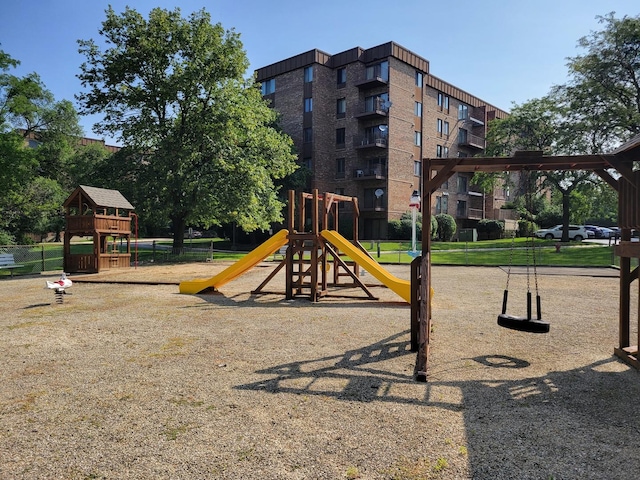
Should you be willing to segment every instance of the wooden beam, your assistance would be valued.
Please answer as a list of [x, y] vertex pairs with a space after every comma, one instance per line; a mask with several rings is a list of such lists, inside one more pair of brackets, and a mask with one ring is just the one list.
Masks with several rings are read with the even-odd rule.
[[593, 171], [603, 180], [608, 184], [617, 192], [619, 191], [619, 181], [612, 176], [607, 170], [601, 169], [597, 169]]

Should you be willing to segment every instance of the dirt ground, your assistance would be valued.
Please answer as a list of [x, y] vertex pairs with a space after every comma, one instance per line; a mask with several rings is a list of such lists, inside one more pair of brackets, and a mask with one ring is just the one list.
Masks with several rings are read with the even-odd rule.
[[[412, 377], [416, 356], [409, 348], [410, 307], [386, 287], [372, 286], [379, 300], [353, 299], [356, 289], [334, 289], [338, 296], [312, 303], [305, 299], [285, 300], [283, 271], [269, 284], [264, 295], [250, 294], [276, 266], [266, 262], [213, 293], [195, 296], [178, 294], [178, 281], [214, 275], [226, 265], [204, 263], [173, 266], [153, 266], [88, 276], [71, 276], [74, 284], [60, 305], [44, 287], [45, 279], [58, 279], [56, 274], [0, 280], [3, 293], [0, 342], [3, 360], [0, 369], [0, 479], [64, 478], [163, 479], [597, 479], [629, 476], [640, 471], [638, 452], [640, 373], [612, 356], [618, 340], [618, 279], [609, 272], [553, 271], [538, 276], [544, 319], [551, 322], [550, 334], [536, 335], [502, 329], [496, 325], [507, 274], [499, 268], [433, 266], [433, 331], [428, 383], [416, 383]], [[509, 313], [524, 315], [526, 275], [511, 276]], [[408, 280], [409, 266], [388, 266], [389, 272]], [[371, 285], [380, 284], [365, 272], [362, 278]]]

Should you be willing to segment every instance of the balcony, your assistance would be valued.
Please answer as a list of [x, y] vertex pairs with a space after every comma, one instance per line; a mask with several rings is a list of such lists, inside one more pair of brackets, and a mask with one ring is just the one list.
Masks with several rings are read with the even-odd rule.
[[368, 66], [362, 79], [355, 82], [355, 85], [360, 89], [365, 89], [383, 86], [388, 84], [389, 73], [388, 62], [383, 62], [379, 64]]
[[388, 113], [389, 106], [389, 102], [387, 100], [377, 97], [373, 102], [371, 101], [365, 102], [365, 109], [354, 116], [361, 120], [367, 120], [382, 117], [386, 117]]
[[379, 199], [379, 200], [371, 202], [366, 201], [359, 205], [359, 210], [362, 212], [387, 212], [387, 207], [386, 203], [383, 199]]
[[383, 165], [376, 165], [376, 166], [369, 168], [354, 169], [353, 174], [353, 178], [356, 180], [386, 180], [386, 167]]
[[483, 219], [483, 211], [482, 209], [472, 208], [468, 208], [467, 211], [467, 216], [466, 218], [474, 220], [479, 220]]
[[354, 143], [354, 149], [375, 148], [379, 148], [386, 149], [388, 145], [388, 140], [386, 136], [380, 135], [373, 135], [375, 136], [368, 135], [364, 135], [355, 138]]
[[458, 136], [458, 145], [460, 146], [479, 149], [485, 149], [485, 139], [479, 136], [471, 134], [466, 130], [460, 128]]

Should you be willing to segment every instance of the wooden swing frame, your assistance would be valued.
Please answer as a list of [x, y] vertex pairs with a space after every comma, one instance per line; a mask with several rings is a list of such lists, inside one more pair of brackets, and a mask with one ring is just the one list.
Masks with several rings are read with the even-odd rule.
[[[455, 173], [519, 171], [561, 171], [584, 170], [594, 172], [618, 192], [618, 223], [621, 230], [620, 244], [615, 246], [614, 253], [620, 257], [619, 320], [619, 346], [614, 348], [614, 354], [633, 367], [640, 370], [640, 356], [638, 348], [640, 344], [640, 328], [635, 346], [630, 343], [631, 283], [639, 278], [639, 266], [631, 270], [631, 258], [640, 258], [640, 242], [631, 242], [631, 229], [640, 229], [640, 170], [633, 171], [633, 163], [640, 160], [640, 135], [610, 154], [567, 156], [546, 156], [539, 152], [518, 152], [512, 157], [423, 158], [422, 205], [429, 207], [422, 209], [422, 225], [430, 225], [432, 197], [438, 188]], [[431, 288], [431, 240], [429, 235], [422, 235], [422, 256], [416, 258], [412, 264], [411, 273], [412, 295], [411, 310], [411, 349], [417, 352], [415, 375], [417, 381], [426, 381], [430, 343], [431, 321], [431, 306], [428, 293]], [[640, 303], [637, 308], [640, 324]]]

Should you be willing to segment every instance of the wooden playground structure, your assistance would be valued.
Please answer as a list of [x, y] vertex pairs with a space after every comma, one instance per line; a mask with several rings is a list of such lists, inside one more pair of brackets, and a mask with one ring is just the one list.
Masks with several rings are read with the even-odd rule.
[[[368, 299], [377, 299], [360, 278], [360, 267], [353, 261], [345, 261], [341, 252], [322, 237], [321, 230], [338, 229], [339, 219], [339, 207], [341, 202], [349, 202], [352, 206], [353, 216], [352, 244], [365, 254], [369, 255], [365, 248], [358, 242], [359, 211], [357, 198], [331, 193], [320, 194], [316, 188], [311, 193], [288, 191], [288, 236], [288, 242], [284, 258], [278, 266], [252, 293], [256, 294], [265, 293], [264, 288], [282, 268], [286, 269], [285, 295], [288, 300], [306, 295], [312, 302], [317, 302], [320, 298], [330, 295], [330, 287], [359, 287]], [[350, 283], [340, 282], [343, 277], [349, 277]]]
[[[97, 273], [105, 270], [117, 268], [129, 268], [131, 264], [131, 226], [134, 207], [129, 202], [119, 191], [81, 185], [74, 190], [64, 203], [66, 225], [64, 237], [64, 249], [63, 270], [67, 273]], [[70, 244], [73, 236], [90, 236], [93, 240], [92, 253], [84, 252], [84, 246]]]
[[[613, 154], [566, 156], [545, 156], [540, 152], [517, 152], [513, 157], [468, 157], [423, 159], [422, 205], [432, 205], [432, 194], [456, 172], [550, 171], [586, 170], [594, 172], [618, 192], [618, 220], [621, 231], [621, 241], [615, 248], [615, 254], [620, 257], [619, 318], [619, 345], [614, 348], [614, 354], [636, 369], [640, 369], [640, 328], [634, 345], [631, 344], [630, 334], [631, 300], [631, 284], [639, 278], [639, 267], [631, 268], [631, 258], [640, 259], [640, 243], [631, 241], [631, 229], [640, 229], [640, 170], [633, 171], [634, 162], [640, 161], [640, 136], [618, 148]], [[417, 352], [415, 375], [417, 381], [426, 381], [431, 329], [431, 307], [427, 293], [431, 288], [431, 243], [429, 235], [422, 235], [422, 255], [413, 261], [411, 271], [412, 312], [411, 317], [411, 349]], [[422, 225], [431, 225], [431, 208], [422, 208]], [[640, 305], [638, 305], [638, 321], [640, 326]]]

